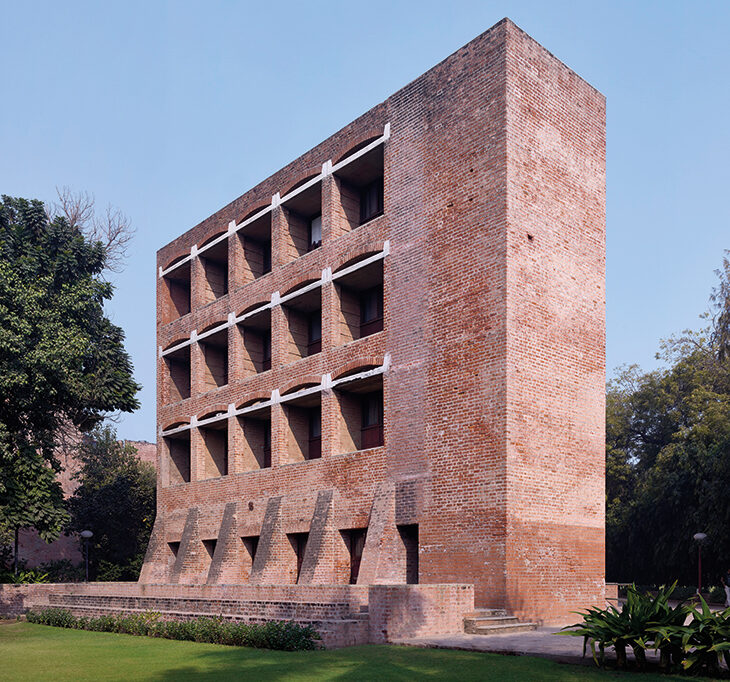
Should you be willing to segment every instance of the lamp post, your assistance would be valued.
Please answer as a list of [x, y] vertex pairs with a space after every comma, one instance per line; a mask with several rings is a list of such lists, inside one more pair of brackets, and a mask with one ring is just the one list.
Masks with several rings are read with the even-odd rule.
[[701, 549], [702, 545], [707, 538], [707, 534], [700, 532], [694, 534], [693, 539], [697, 542], [698, 546], [698, 585], [697, 594], [700, 595], [701, 593]]
[[80, 536], [84, 539], [85, 559], [85, 574], [86, 582], [89, 582], [89, 541], [92, 536], [93, 538], [93, 532], [89, 530], [82, 530]]

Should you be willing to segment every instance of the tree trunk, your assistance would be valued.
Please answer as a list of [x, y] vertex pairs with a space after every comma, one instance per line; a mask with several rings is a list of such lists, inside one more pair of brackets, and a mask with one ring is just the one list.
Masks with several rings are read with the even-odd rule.
[[638, 669], [642, 672], [646, 667], [646, 654], [644, 649], [640, 645], [632, 646]]
[[17, 526], [14, 530], [14, 575], [17, 576], [18, 572], [18, 558], [19, 536], [19, 529]]
[[627, 665], [626, 650], [626, 644], [623, 642], [617, 642], [614, 646], [616, 654], [617, 662], [617, 669], [626, 669]]

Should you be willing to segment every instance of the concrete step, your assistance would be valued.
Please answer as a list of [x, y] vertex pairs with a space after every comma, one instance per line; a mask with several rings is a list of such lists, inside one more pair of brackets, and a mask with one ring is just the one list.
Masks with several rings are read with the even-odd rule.
[[464, 616], [465, 619], [469, 618], [492, 617], [504, 617], [509, 615], [505, 609], [497, 608], [492, 609], [490, 608], [486, 608], [484, 609], [477, 609], [471, 612], [466, 613]]
[[477, 626], [485, 626], [499, 624], [511, 624], [520, 622], [516, 616], [487, 616], [485, 617], [477, 617], [465, 618], [465, 624], [467, 621], [470, 625]]
[[531, 631], [538, 627], [537, 623], [529, 622], [518, 622], [514, 623], [505, 623], [489, 625], [479, 625], [468, 629], [465, 627], [466, 634], [486, 635], [508, 634]]

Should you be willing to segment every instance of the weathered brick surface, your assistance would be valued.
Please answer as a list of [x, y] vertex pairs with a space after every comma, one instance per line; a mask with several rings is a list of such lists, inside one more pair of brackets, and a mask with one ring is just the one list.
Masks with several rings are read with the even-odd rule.
[[[264, 417], [271, 420], [271, 467], [263, 468], [251, 451], [264, 436], [248, 419], [227, 419], [228, 475], [218, 476], [200, 429], [191, 428], [191, 482], [170, 479], [167, 447], [160, 438], [158, 518], [166, 543], [181, 542], [178, 562], [196, 565], [181, 581], [203, 583], [208, 579], [201, 541], [218, 538], [227, 505], [235, 504], [236, 538], [260, 538], [248, 581], [259, 585], [295, 583], [297, 565], [289, 535], [311, 533], [300, 582], [319, 582], [325, 574], [345, 583], [349, 576], [336, 534], [347, 529], [368, 528], [358, 584], [406, 582], [408, 554], [397, 526], [419, 526], [418, 580], [422, 584], [473, 584], [476, 606], [506, 607], [519, 615], [546, 622], [563, 622], [575, 608], [604, 600], [603, 488], [605, 99], [508, 20], [504, 20], [370, 111], [159, 251], [157, 264], [163, 268], [250, 215], [365, 142], [391, 131], [383, 145], [384, 215], [355, 228], [356, 194], [336, 171], [299, 196], [308, 198], [276, 205], [264, 220], [270, 232], [272, 272], [254, 278], [259, 256], [248, 257], [237, 233], [228, 238], [227, 293], [210, 300], [225, 282], [208, 257], [195, 257], [180, 270], [190, 273], [192, 310], [179, 317], [179, 291], [172, 300], [165, 277], [158, 280], [158, 346], [164, 348], [269, 301], [362, 257], [389, 248], [383, 260], [384, 330], [358, 340], [360, 310], [344, 280], [324, 280], [318, 292], [322, 326], [322, 351], [304, 358], [303, 322], [293, 301], [270, 308], [271, 370], [255, 372], [259, 352], [236, 325], [227, 330], [228, 384], [211, 388], [224, 373], [220, 354], [205, 361], [205, 342], [191, 344], [191, 397], [177, 400], [166, 361], [158, 364], [158, 414], [161, 429], [302, 387], [390, 361], [383, 377], [385, 446], [359, 451], [354, 394], [325, 386], [316, 399], [321, 407], [321, 459], [304, 459], [307, 405], [273, 404]], [[322, 210], [322, 246], [303, 253], [301, 224], [291, 211]], [[186, 544], [184, 531], [190, 508], [199, 510], [197, 540]], [[323, 491], [332, 491], [323, 531], [318, 500]], [[165, 573], [162, 554], [149, 555]]]

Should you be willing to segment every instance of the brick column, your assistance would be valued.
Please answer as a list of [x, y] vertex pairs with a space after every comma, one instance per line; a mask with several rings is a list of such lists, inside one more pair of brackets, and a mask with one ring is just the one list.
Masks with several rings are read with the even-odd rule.
[[233, 233], [228, 238], [228, 267], [229, 271], [228, 276], [228, 287], [230, 293], [250, 281], [250, 272], [246, 266], [243, 242], [238, 233]]
[[272, 262], [272, 269], [285, 264], [289, 260], [288, 255], [288, 245], [289, 237], [287, 233], [288, 229], [284, 212], [281, 206], [277, 206], [272, 209], [271, 214]]
[[198, 342], [193, 342], [190, 346], [191, 374], [191, 398], [196, 398], [205, 392], [204, 387], [205, 361], [202, 348]]
[[288, 426], [283, 406], [281, 404], [271, 405], [271, 466], [275, 467], [288, 462]]
[[204, 268], [200, 258], [197, 256], [191, 259], [191, 311], [195, 311], [203, 306], [206, 300], [206, 286]]
[[190, 429], [190, 466], [191, 470], [190, 477], [191, 482], [202, 480], [206, 479], [205, 468], [205, 462], [203, 450], [204, 444], [199, 430], [196, 426]]
[[276, 305], [271, 308], [271, 356], [272, 370], [280, 367], [288, 362], [288, 335], [286, 315], [281, 305]]

